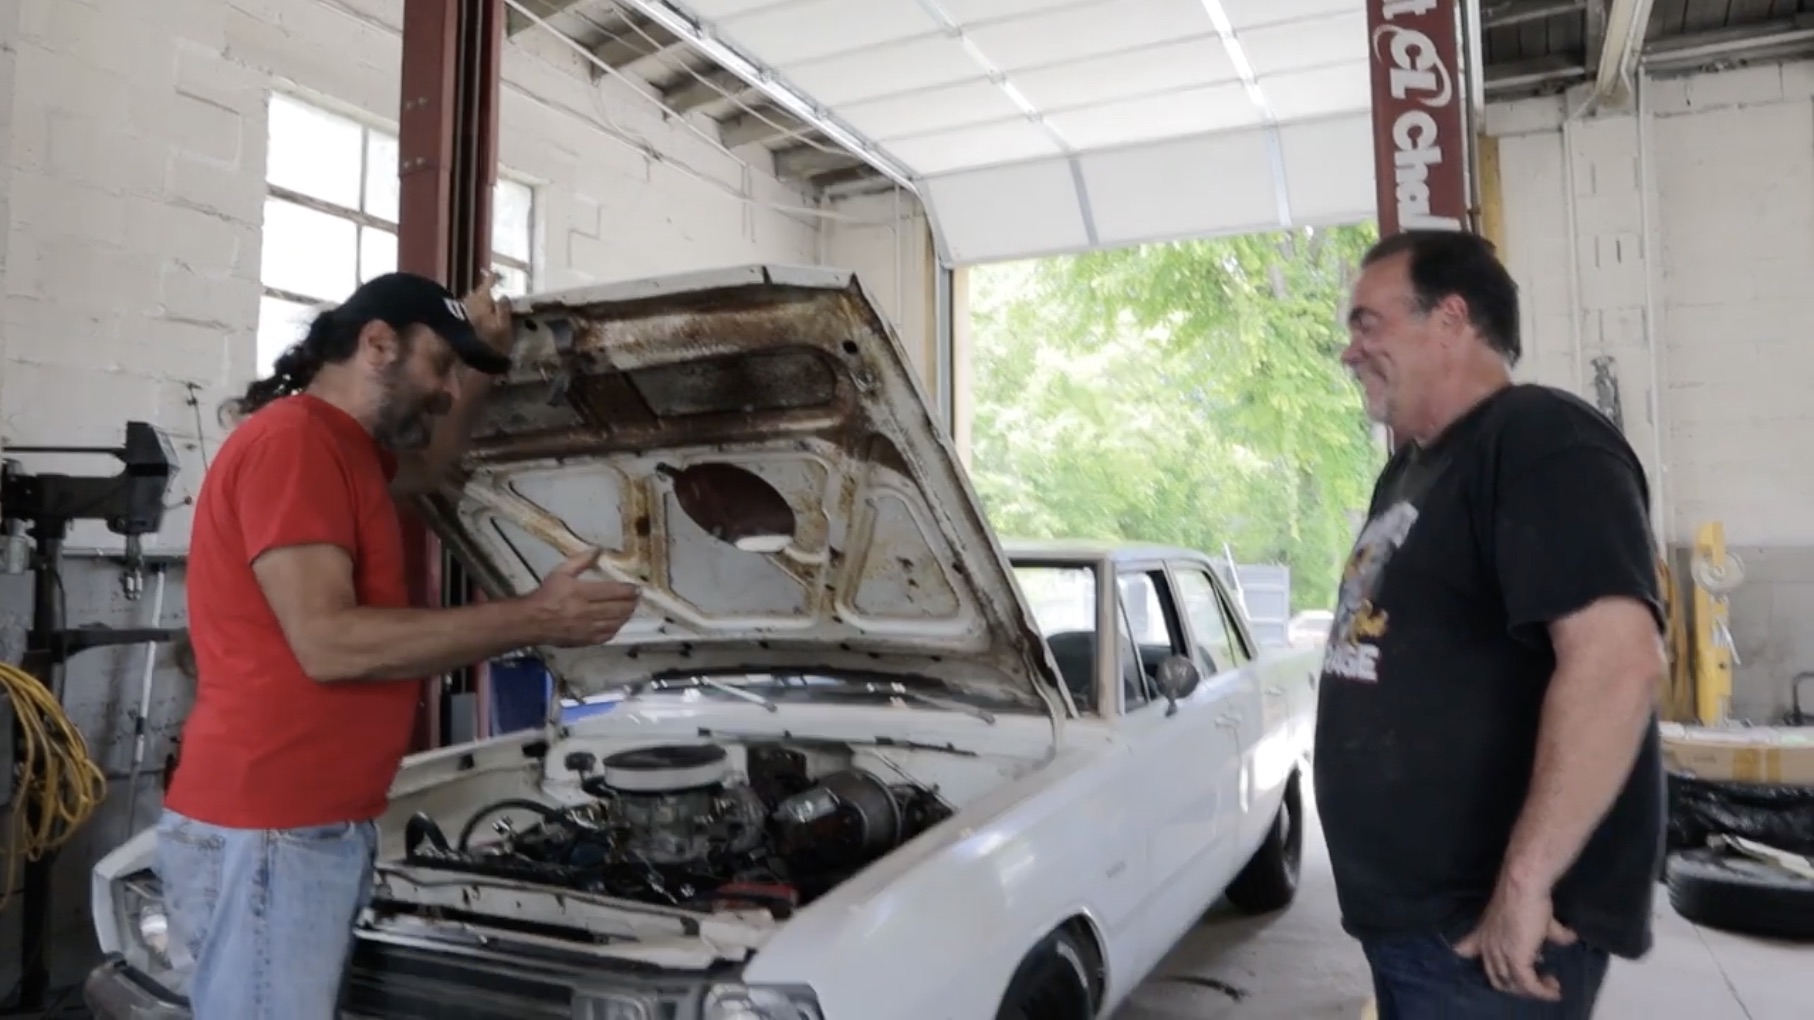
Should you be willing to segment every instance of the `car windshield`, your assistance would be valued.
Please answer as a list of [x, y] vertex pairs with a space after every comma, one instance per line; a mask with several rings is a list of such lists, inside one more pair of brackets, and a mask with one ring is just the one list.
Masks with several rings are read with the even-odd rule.
[[1040, 633], [1044, 636], [1073, 702], [1083, 712], [1096, 710], [1095, 669], [1097, 627], [1098, 573], [1092, 565], [1037, 563], [1016, 563], [1012, 569]]
[[1088, 565], [1061, 565], [1025, 564], [1014, 566], [1014, 573], [1042, 635], [1048, 638], [1055, 634], [1084, 631], [1093, 633], [1096, 628], [1096, 571]]

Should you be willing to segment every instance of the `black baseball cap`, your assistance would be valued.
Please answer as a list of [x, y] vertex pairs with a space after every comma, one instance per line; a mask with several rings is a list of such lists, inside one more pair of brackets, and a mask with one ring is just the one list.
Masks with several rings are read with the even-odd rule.
[[334, 313], [341, 318], [360, 321], [380, 320], [400, 331], [417, 324], [426, 326], [445, 339], [462, 361], [474, 369], [490, 375], [504, 375], [511, 367], [510, 359], [478, 336], [461, 299], [440, 283], [421, 275], [405, 272], [393, 272], [374, 277], [360, 286]]

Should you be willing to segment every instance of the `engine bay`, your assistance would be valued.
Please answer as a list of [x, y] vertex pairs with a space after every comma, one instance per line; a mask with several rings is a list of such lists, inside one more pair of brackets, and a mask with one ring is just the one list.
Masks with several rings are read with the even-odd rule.
[[[893, 782], [838, 755], [813, 753], [772, 742], [741, 747], [742, 770], [725, 746], [713, 743], [670, 743], [632, 748], [600, 756], [584, 750], [568, 751], [563, 763], [586, 796], [579, 804], [557, 806], [522, 797], [494, 801], [471, 814], [453, 840], [428, 814], [414, 814], [405, 829], [405, 863], [436, 869], [482, 875], [699, 912], [759, 910], [783, 919], [950, 815], [954, 809], [934, 790], [900, 776]], [[520, 827], [505, 818], [512, 813], [528, 816]]]

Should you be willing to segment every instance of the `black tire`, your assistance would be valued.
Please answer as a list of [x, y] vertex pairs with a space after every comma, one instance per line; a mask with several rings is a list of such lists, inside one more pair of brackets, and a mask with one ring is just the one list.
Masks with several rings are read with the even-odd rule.
[[1814, 940], [1814, 881], [1741, 855], [1701, 848], [1670, 855], [1665, 870], [1670, 902], [1680, 916], [1696, 924], [1736, 933], [1790, 940]]
[[1097, 1008], [1091, 975], [1094, 952], [1069, 930], [1061, 929], [1050, 935], [1028, 953], [1013, 976], [996, 1015], [996, 1020], [1094, 1020]]
[[1304, 817], [1299, 775], [1294, 774], [1287, 785], [1280, 807], [1265, 841], [1226, 890], [1226, 897], [1237, 909], [1250, 914], [1264, 914], [1284, 909], [1293, 902], [1298, 888], [1302, 861]]
[[1705, 848], [1710, 836], [1736, 836], [1799, 854], [1814, 854], [1814, 786], [1709, 780], [1671, 772], [1668, 778], [1668, 850], [1676, 852]]

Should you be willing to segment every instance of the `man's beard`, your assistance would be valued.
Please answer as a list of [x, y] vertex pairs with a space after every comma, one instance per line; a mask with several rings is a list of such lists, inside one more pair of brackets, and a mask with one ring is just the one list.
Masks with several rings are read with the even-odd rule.
[[448, 393], [440, 392], [425, 395], [412, 393], [402, 373], [403, 363], [399, 362], [386, 374], [384, 399], [380, 407], [374, 437], [380, 445], [396, 453], [424, 449], [431, 440], [435, 418], [446, 413], [451, 404]]

